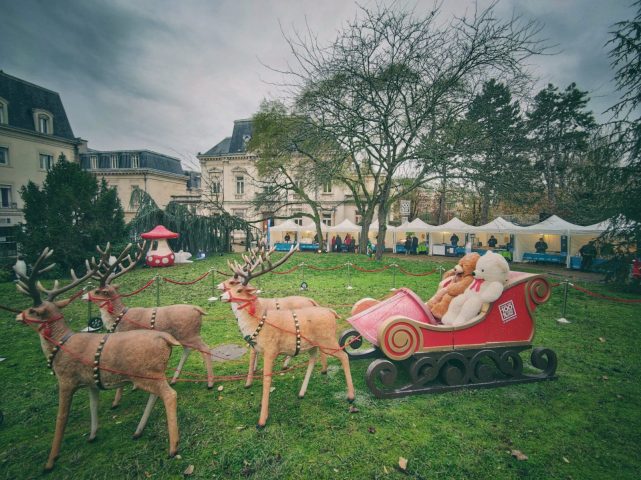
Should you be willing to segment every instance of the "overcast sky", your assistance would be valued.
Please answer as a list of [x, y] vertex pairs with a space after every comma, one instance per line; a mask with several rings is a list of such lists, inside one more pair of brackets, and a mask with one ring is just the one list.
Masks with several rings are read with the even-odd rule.
[[[284, 66], [288, 59], [288, 49], [281, 32], [305, 28], [306, 21], [321, 41], [335, 38], [337, 29], [356, 14], [359, 6], [352, 0], [187, 0], [182, 1], [0, 0], [0, 69], [9, 74], [56, 91], [60, 94], [75, 135], [88, 140], [92, 149], [149, 149], [181, 158], [186, 165], [232, 132], [233, 120], [252, 117], [262, 99], [278, 97], [278, 92], [267, 82], [274, 77], [263, 65]], [[496, 7], [498, 14], [507, 18], [514, 13], [543, 24], [541, 36], [557, 46], [558, 55], [530, 59], [530, 71], [539, 79], [533, 93], [549, 82], [563, 88], [574, 81], [591, 95], [590, 108], [598, 114], [614, 103], [616, 98], [605, 44], [615, 22], [633, 18], [632, 0], [501, 0]], [[473, 8], [474, 2], [467, 0], [444, 0], [441, 12], [443, 20]], [[407, 5], [419, 14], [433, 9], [433, 1], [379, 2], [401, 8]], [[361, 5], [375, 7], [376, 1], [362, 0]], [[489, 1], [479, 1], [479, 7], [487, 6]]]

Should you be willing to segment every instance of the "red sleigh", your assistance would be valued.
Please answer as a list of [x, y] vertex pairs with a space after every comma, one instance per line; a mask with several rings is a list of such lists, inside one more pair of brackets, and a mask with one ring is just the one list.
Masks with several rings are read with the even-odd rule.
[[[341, 345], [349, 345], [346, 349], [351, 358], [376, 358], [367, 369], [366, 380], [372, 393], [379, 398], [397, 397], [418, 393], [438, 392], [469, 387], [489, 387], [554, 378], [557, 364], [555, 351], [545, 348], [533, 348], [530, 360], [532, 367], [541, 371], [533, 374], [524, 374], [523, 361], [518, 353], [531, 348], [535, 330], [534, 312], [537, 306], [550, 298], [550, 286], [546, 279], [539, 275], [511, 271], [509, 281], [499, 299], [484, 306], [479, 314], [464, 325], [456, 326], [442, 325], [435, 321], [418, 296], [409, 289], [401, 288], [392, 296], [363, 310], [364, 299], [356, 304], [348, 321], [354, 328], [343, 333], [340, 340]], [[366, 350], [361, 349], [361, 337], [370, 342], [374, 347]], [[398, 369], [401, 365], [407, 367], [408, 375], [399, 375]]]

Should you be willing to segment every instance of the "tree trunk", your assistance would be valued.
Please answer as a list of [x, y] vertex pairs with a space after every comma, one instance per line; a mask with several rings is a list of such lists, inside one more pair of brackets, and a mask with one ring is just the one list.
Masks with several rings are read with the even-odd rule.
[[384, 244], [386, 233], [387, 228], [386, 221], [388, 212], [388, 208], [386, 207], [385, 203], [380, 203], [378, 211], [378, 217], [379, 227], [376, 240], [376, 260], [381, 260], [383, 256], [384, 252]]
[[362, 215], [362, 219], [361, 232], [359, 242], [359, 250], [361, 254], [366, 253], [367, 249], [368, 238], [369, 228], [372, 222], [373, 214], [373, 209], [369, 209]]

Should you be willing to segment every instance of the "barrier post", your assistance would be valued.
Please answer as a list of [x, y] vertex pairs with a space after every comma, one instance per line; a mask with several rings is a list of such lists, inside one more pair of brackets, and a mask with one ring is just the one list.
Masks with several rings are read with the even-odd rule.
[[440, 280], [444, 279], [443, 278], [443, 275], [445, 270], [443, 266], [441, 265], [440, 264], [438, 268]]
[[393, 284], [391, 289], [389, 290], [391, 291], [395, 291], [396, 289], [396, 277], [397, 269], [399, 265], [395, 264], [391, 264], [390, 266], [392, 267], [393, 273]]
[[353, 289], [353, 287], [351, 284], [351, 262], [347, 262], [348, 276], [348, 285], [346, 288], [349, 290]]
[[159, 275], [157, 275], [155, 276], [156, 288], [156, 307], [159, 307], [160, 305], [160, 280], [161, 280]]
[[300, 290], [307, 290], [308, 288], [308, 286], [306, 282], [305, 281], [305, 263], [303, 262], [304, 263], [300, 263], [299, 266], [301, 270], [301, 279]]
[[556, 321], [559, 323], [571, 323], [566, 319], [567, 303], [570, 283], [567, 278], [563, 283], [563, 295], [562, 308], [561, 317]]
[[215, 270], [212, 266], [209, 271], [212, 278], [212, 297], [216, 296], [216, 280], [215, 282], [216, 272]]

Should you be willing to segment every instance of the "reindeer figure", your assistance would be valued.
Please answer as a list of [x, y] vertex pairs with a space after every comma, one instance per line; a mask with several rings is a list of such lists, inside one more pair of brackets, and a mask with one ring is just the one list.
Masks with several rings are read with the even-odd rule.
[[[183, 347], [183, 353], [171, 382], [174, 385], [192, 348], [199, 350], [205, 364], [207, 372], [208, 388], [213, 388], [214, 381], [211, 355], [209, 346], [204, 342], [200, 335], [202, 323], [202, 316], [207, 313], [198, 306], [181, 304], [154, 308], [146, 308], [142, 307], [128, 308], [122, 303], [119, 287], [111, 282], [133, 269], [145, 252], [145, 243], [138, 245], [138, 253], [133, 260], [130, 254], [132, 244], [128, 245], [111, 265], [103, 264], [92, 278], [99, 280], [99, 287], [89, 292], [86, 298], [99, 306], [103, 322], [108, 330], [119, 332], [143, 329], [155, 330], [170, 333]], [[118, 389], [111, 408], [117, 407], [121, 399], [122, 389]], [[102, 253], [109, 256], [110, 250], [109, 243]], [[114, 271], [120, 266], [119, 272]]]
[[[331, 309], [318, 306], [287, 310], [268, 310], [264, 301], [255, 295], [256, 290], [246, 284], [252, 277], [252, 271], [260, 264], [262, 273], [270, 271], [281, 263], [265, 267], [262, 257], [259, 263], [246, 271], [238, 265], [234, 265], [234, 273], [243, 279], [239, 285], [235, 285], [221, 295], [221, 300], [231, 303], [242, 335], [251, 346], [264, 356], [263, 385], [260, 416], [256, 428], [264, 428], [268, 417], [269, 399], [274, 360], [281, 353], [294, 356], [303, 351], [310, 351], [310, 357], [305, 377], [299, 393], [300, 398], [304, 397], [319, 349], [339, 359], [342, 365], [346, 379], [348, 401], [352, 403], [355, 397], [347, 354], [341, 349], [336, 338], [336, 320], [339, 316]], [[295, 252], [293, 247], [286, 258]]]
[[[138, 438], [142, 433], [157, 398], [162, 398], [166, 410], [169, 438], [169, 455], [173, 456], [178, 452], [177, 395], [166, 381], [165, 374], [172, 346], [180, 344], [170, 335], [163, 332], [141, 331], [108, 334], [76, 333], [69, 329], [60, 310], [72, 300], [54, 302], [55, 297], [89, 279], [109, 257], [104, 255], [98, 265], [92, 258], [92, 266], [87, 262], [87, 273], [79, 279], [71, 270], [72, 282], [61, 288], [57, 280], [51, 290], [46, 290], [38, 280], [39, 276], [52, 268], [55, 263], [41, 269], [41, 263], [54, 252], [46, 247], [33, 267], [31, 276], [19, 275], [18, 290], [33, 298], [33, 307], [24, 310], [15, 319], [34, 328], [40, 335], [41, 346], [49, 366], [57, 377], [59, 389], [59, 403], [54, 436], [45, 470], [52, 470], [59, 453], [73, 395], [80, 388], [89, 387], [91, 422], [90, 442], [95, 439], [98, 427], [98, 395], [100, 389], [115, 388], [130, 382], [151, 394], [133, 438]], [[47, 300], [42, 302], [41, 293], [47, 294]]]
[[[317, 302], [310, 298], [302, 296], [288, 296], [280, 298], [263, 298], [264, 306], [269, 310], [291, 309], [302, 308], [313, 306], [320, 306]], [[245, 263], [242, 267], [237, 263], [227, 262], [232, 271], [239, 268], [246, 272], [253, 271], [258, 265], [261, 258], [264, 262], [270, 253], [265, 253], [265, 245], [259, 250], [258, 248], [250, 250], [249, 256], [241, 255]], [[258, 355], [256, 349], [250, 348], [249, 370], [246, 380], [245, 387], [248, 388], [252, 385], [258, 361]], [[241, 284], [240, 278], [236, 273], [232, 277], [217, 285], [218, 289], [224, 292], [228, 290], [232, 287]], [[327, 361], [326, 354], [320, 351], [320, 359], [322, 367], [321, 374], [327, 374]], [[275, 268], [283, 264], [292, 254], [287, 254], [272, 266]], [[287, 356], [283, 364], [284, 368], [288, 366], [291, 357]], [[250, 278], [255, 278], [263, 273], [259, 272]], [[249, 278], [246, 278], [244, 285], [248, 284]]]

